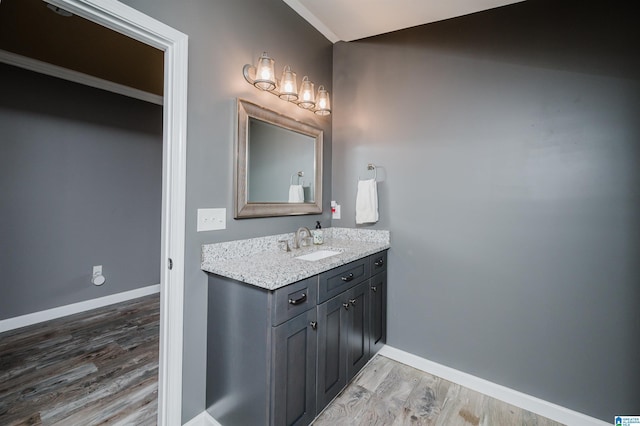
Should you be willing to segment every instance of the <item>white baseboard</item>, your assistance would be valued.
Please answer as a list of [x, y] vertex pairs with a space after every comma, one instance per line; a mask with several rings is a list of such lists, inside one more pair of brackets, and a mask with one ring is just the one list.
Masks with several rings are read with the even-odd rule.
[[98, 308], [152, 294], [160, 292], [160, 284], [153, 285], [111, 295], [71, 304], [46, 310], [7, 319], [0, 320], [0, 333], [11, 330], [70, 315]]
[[201, 413], [193, 418], [188, 422], [182, 426], [223, 426], [213, 418], [206, 410]]
[[387, 345], [382, 348], [378, 353], [389, 358], [463, 386], [521, 408], [569, 426], [607, 426], [611, 424], [606, 422], [549, 402], [474, 376], [414, 355]]

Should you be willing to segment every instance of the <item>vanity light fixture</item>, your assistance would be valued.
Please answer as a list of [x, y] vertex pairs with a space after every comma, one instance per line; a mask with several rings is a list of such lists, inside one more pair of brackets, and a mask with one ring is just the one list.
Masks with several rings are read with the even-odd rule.
[[293, 103], [304, 109], [310, 110], [321, 116], [325, 116], [331, 113], [329, 94], [323, 86], [318, 87], [317, 95], [314, 88], [314, 83], [306, 76], [303, 77], [299, 90], [297, 86], [296, 73], [292, 71], [287, 64], [284, 68], [279, 84], [276, 81], [275, 70], [275, 61], [264, 52], [258, 59], [256, 67], [247, 63], [243, 68], [243, 73], [245, 80], [259, 89], [278, 96], [282, 99]]

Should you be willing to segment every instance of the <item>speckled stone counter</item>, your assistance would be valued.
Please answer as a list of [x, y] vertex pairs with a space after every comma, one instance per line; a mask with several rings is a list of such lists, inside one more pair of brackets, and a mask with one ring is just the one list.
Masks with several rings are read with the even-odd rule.
[[[204, 245], [202, 247], [202, 259], [201, 268], [205, 271], [237, 280], [263, 288], [273, 290], [378, 252], [390, 248], [390, 231], [346, 228], [325, 228], [324, 233], [324, 244], [305, 247], [286, 252], [278, 247], [278, 240], [288, 240], [291, 244], [293, 233]], [[342, 253], [316, 261], [301, 260], [296, 257], [318, 250], [334, 250]]]

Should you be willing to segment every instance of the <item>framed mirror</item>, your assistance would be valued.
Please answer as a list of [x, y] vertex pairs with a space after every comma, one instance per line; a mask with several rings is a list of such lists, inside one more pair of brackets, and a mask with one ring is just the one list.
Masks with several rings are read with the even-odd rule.
[[235, 176], [235, 218], [245, 218], [313, 214], [322, 213], [322, 176], [323, 130], [314, 127], [242, 99], [238, 99], [238, 129], [236, 143]]

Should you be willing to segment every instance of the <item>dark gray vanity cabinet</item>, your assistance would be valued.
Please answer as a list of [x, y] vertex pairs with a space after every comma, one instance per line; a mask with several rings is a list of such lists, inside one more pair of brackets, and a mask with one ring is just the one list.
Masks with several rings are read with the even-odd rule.
[[372, 276], [369, 284], [369, 330], [370, 356], [372, 356], [380, 350], [386, 342], [386, 326], [387, 320], [386, 316], [387, 296], [387, 251], [370, 256]]
[[221, 276], [209, 274], [207, 345], [207, 386], [206, 395], [207, 411], [224, 426], [245, 425], [301, 426], [309, 424], [315, 417], [348, 383], [384, 343], [386, 336], [386, 251], [347, 264], [272, 291]]

